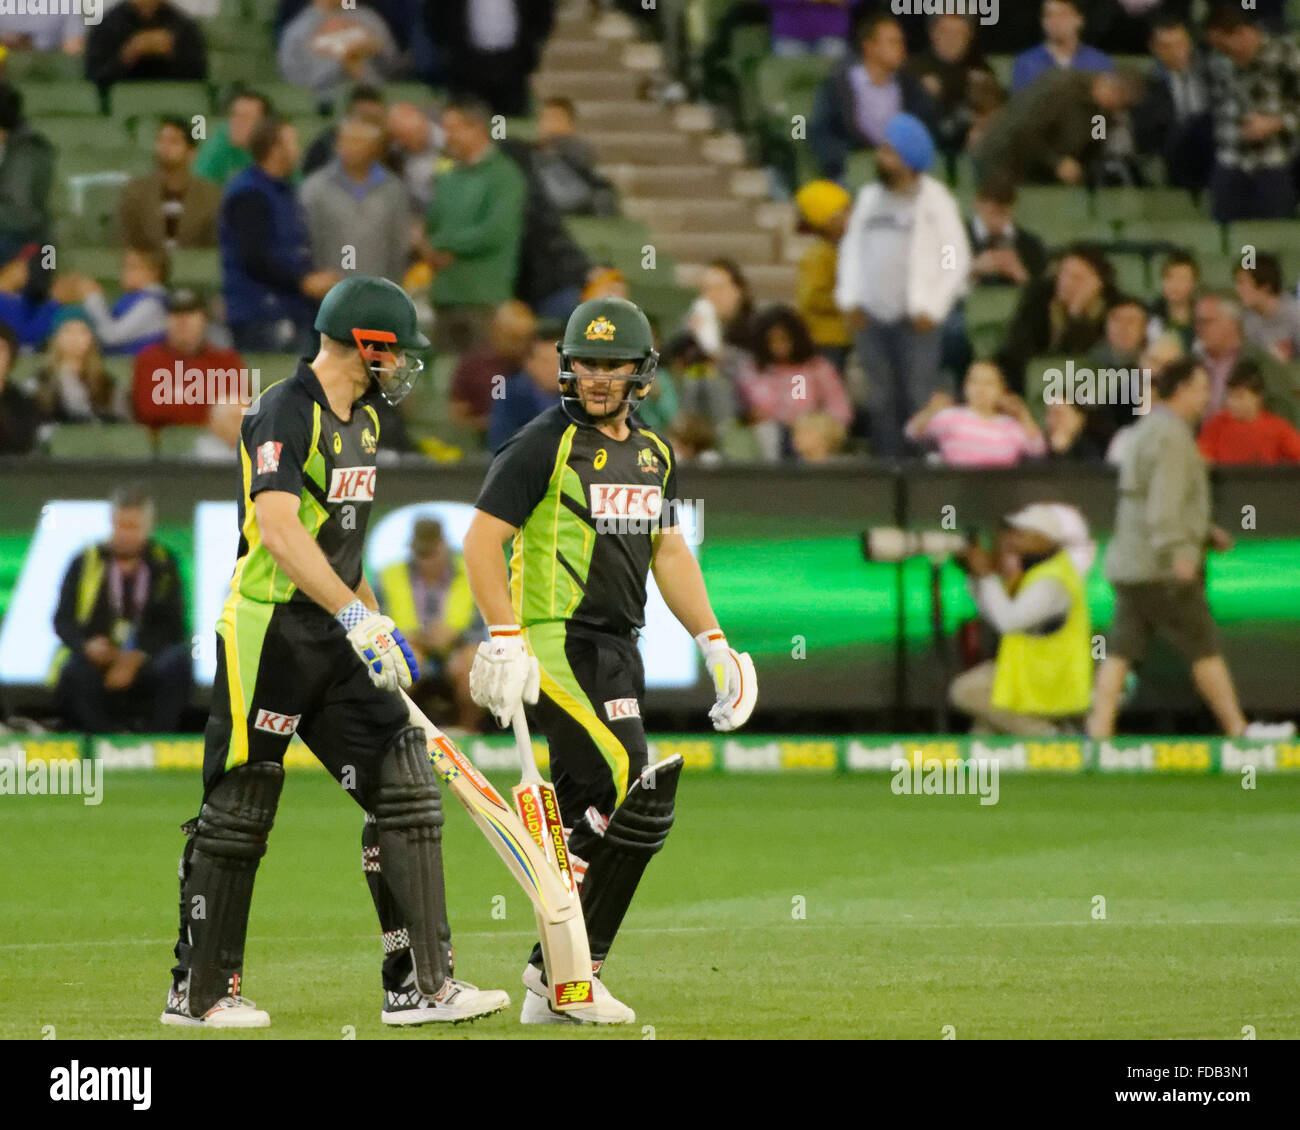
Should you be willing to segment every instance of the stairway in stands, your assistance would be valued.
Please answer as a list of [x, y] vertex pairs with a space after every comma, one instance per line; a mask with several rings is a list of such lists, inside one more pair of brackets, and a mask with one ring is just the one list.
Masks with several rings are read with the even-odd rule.
[[533, 83], [536, 97], [563, 96], [575, 102], [580, 135], [595, 147], [602, 171], [619, 188], [624, 215], [644, 223], [657, 258], [671, 260], [672, 280], [628, 276], [635, 299], [639, 284], [669, 283], [694, 289], [709, 261], [721, 257], [734, 259], [744, 270], [759, 301], [793, 301], [798, 243], [793, 236], [792, 206], [770, 201], [766, 173], [745, 164], [741, 138], [716, 128], [712, 108], [703, 104], [662, 105], [641, 95], [664, 66], [660, 47], [637, 39], [633, 22], [621, 13], [609, 12], [593, 17], [587, 0], [572, 0], [563, 6]]

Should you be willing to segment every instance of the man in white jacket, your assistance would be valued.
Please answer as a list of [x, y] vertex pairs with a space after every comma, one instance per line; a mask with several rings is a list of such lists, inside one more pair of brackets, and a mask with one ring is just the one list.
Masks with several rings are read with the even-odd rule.
[[901, 113], [892, 117], [885, 130], [886, 141], [877, 150], [878, 182], [864, 186], [858, 194], [839, 251], [836, 302], [853, 327], [857, 352], [866, 374], [873, 455], [896, 458], [904, 453], [904, 425], [940, 387], [941, 327], [966, 288], [972, 255], [957, 202], [943, 184], [926, 174], [935, 158], [935, 145], [925, 125], [915, 116]]

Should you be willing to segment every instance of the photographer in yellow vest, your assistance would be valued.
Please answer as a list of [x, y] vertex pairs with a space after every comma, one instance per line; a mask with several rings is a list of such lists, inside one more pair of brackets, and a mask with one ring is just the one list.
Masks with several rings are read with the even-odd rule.
[[995, 554], [973, 542], [958, 559], [970, 575], [971, 593], [982, 616], [1001, 636], [996, 658], [976, 666], [954, 679], [949, 698], [955, 707], [973, 718], [973, 733], [1050, 737], [1076, 722], [1089, 709], [1092, 675], [1091, 628], [1083, 578], [1094, 554], [1081, 516], [1073, 508], [1040, 502], [1004, 518]]

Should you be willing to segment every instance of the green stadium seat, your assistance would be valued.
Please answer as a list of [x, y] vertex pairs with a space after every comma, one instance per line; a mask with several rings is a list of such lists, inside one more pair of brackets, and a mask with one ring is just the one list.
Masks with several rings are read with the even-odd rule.
[[1018, 302], [1020, 293], [1019, 288], [1012, 286], [976, 286], [971, 289], [965, 298], [965, 318], [968, 329], [994, 326], [1004, 329], [1012, 321]]
[[1037, 234], [1050, 244], [1070, 241], [1079, 227], [1088, 224], [1090, 220], [1088, 193], [1082, 187], [1025, 185], [1019, 189], [1016, 210], [1017, 222]]
[[1046, 385], [1044, 374], [1050, 369], [1060, 369], [1064, 371], [1068, 361], [1073, 361], [1077, 366], [1083, 363], [1080, 357], [1074, 356], [1039, 356], [1031, 359], [1025, 369], [1025, 402], [1036, 422], [1041, 426], [1044, 421], [1046, 404], [1043, 395]]
[[119, 123], [111, 118], [70, 116], [66, 117], [51, 117], [41, 116], [30, 119], [32, 127], [47, 138], [60, 154], [82, 151], [120, 150], [132, 144], [132, 140]]
[[110, 103], [113, 116], [120, 120], [143, 117], [154, 118], [164, 114], [189, 117], [195, 114], [210, 114], [213, 109], [211, 88], [207, 82], [160, 82], [131, 82], [115, 84], [111, 89]]
[[762, 60], [755, 69], [754, 84], [760, 104], [768, 114], [783, 119], [786, 137], [790, 132], [790, 117], [795, 114], [811, 117], [816, 90], [831, 72], [834, 63], [820, 55], [791, 58], [768, 57]]
[[98, 247], [82, 245], [64, 249], [60, 255], [59, 268], [90, 276], [101, 283], [110, 294], [115, 294], [121, 271], [123, 252], [119, 247]]
[[102, 109], [97, 88], [90, 82], [78, 78], [73, 80], [49, 82], [27, 93], [24, 100], [24, 111], [29, 118], [40, 119], [56, 116], [96, 116], [101, 114]]
[[209, 73], [211, 81], [222, 86], [239, 83], [255, 87], [262, 76], [274, 72], [274, 59], [265, 56], [243, 51], [229, 50], [215, 50], [209, 53]]
[[722, 430], [718, 438], [718, 450], [728, 462], [745, 463], [759, 462], [761, 458], [761, 452], [758, 441], [751, 429], [736, 421], [731, 421]]
[[1014, 63], [1014, 55], [989, 55], [985, 60], [1001, 85], [1010, 92]]
[[134, 146], [122, 144], [100, 148], [61, 147], [57, 155], [55, 167], [56, 177], [65, 183], [75, 177], [82, 177], [110, 171], [121, 171], [133, 175], [147, 171], [151, 165], [150, 156]]
[[845, 172], [845, 187], [851, 192], [855, 193], [864, 185], [875, 181], [877, 177], [877, 165], [875, 153], [869, 150], [853, 153], [848, 160]]
[[174, 425], [157, 429], [155, 441], [157, 455], [164, 457], [188, 457], [192, 454], [195, 443], [206, 430], [201, 426]]
[[1173, 188], [1100, 188], [1093, 193], [1096, 219], [1110, 223], [1119, 222], [1126, 225], [1134, 221], [1195, 221], [1207, 218], [1187, 191]]
[[116, 221], [121, 193], [129, 177], [127, 171], [102, 171], [69, 177], [64, 184], [62, 204], [58, 230], [60, 240], [64, 245], [106, 247], [116, 242]]
[[171, 270], [171, 285], [191, 287], [209, 295], [220, 289], [221, 277], [219, 251], [215, 248], [176, 249], [170, 256]]
[[[84, 59], [79, 56], [71, 56], [59, 51], [11, 51], [6, 58], [4, 68], [6, 77], [19, 86], [67, 83], [82, 80], [84, 73]], [[40, 92], [33, 91], [29, 96], [33, 101], [43, 96]]]
[[391, 105], [403, 102], [412, 102], [425, 107], [442, 96], [444, 92], [437, 90], [422, 82], [413, 82], [407, 81], [387, 83], [383, 88], [386, 102]]
[[154, 452], [152, 436], [149, 429], [137, 424], [111, 424], [107, 425], [60, 425], [49, 434], [48, 451], [53, 458], [71, 459], [124, 458], [150, 458]]
[[1300, 251], [1300, 221], [1291, 220], [1241, 222], [1230, 225], [1228, 231], [1228, 251], [1233, 258], [1240, 258], [1245, 247], [1254, 247], [1257, 252], [1269, 252], [1283, 256], [1293, 256]]
[[255, 88], [270, 99], [277, 114], [287, 117], [306, 116], [310, 115], [321, 116], [315, 93], [308, 88], [280, 81], [266, 81], [253, 84]]

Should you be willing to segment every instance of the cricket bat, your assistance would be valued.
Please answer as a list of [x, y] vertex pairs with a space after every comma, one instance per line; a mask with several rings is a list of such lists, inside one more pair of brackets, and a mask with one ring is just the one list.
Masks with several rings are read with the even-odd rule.
[[[523, 748], [528, 748], [524, 777], [514, 794], [539, 784], [549, 791], [556, 833], [547, 832], [546, 792], [529, 793], [535, 800], [535, 833], [450, 739], [435, 726], [403, 691], [411, 722], [425, 731], [429, 757], [440, 779], [466, 809], [533, 903], [553, 1007], [565, 1011], [587, 1007], [593, 1003], [592, 963], [581, 905], [568, 861], [568, 855], [553, 788], [542, 780], [533, 760], [525, 723]], [[548, 835], [558, 834], [558, 850], [552, 846], [550, 855], [545, 845]], [[536, 781], [529, 781], [528, 766]]]

